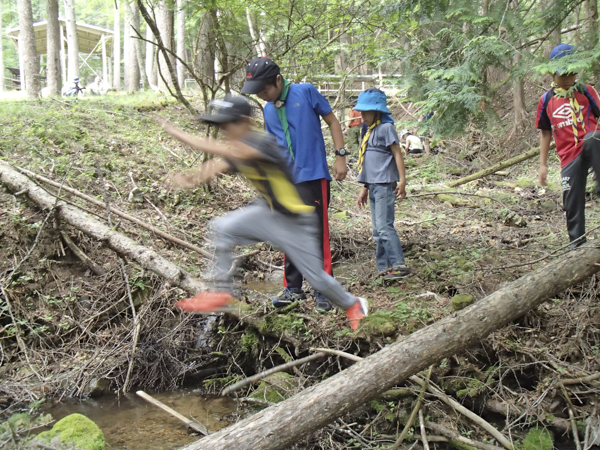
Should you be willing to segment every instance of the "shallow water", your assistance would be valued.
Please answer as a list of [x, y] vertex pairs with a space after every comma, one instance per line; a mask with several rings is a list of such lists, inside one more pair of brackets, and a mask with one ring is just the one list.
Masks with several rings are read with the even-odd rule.
[[[119, 398], [115, 396], [105, 396], [101, 398], [82, 401], [65, 401], [46, 409], [56, 421], [70, 414], [79, 413], [93, 420], [102, 430], [111, 450], [120, 450], [177, 449], [202, 437], [194, 434], [185, 424], [169, 414], [145, 401], [133, 393]], [[150, 394], [155, 398], [190, 419], [201, 423], [212, 433], [230, 424], [231, 414], [237, 410], [236, 401], [225, 397], [205, 397], [192, 390], [184, 389], [173, 392]]]

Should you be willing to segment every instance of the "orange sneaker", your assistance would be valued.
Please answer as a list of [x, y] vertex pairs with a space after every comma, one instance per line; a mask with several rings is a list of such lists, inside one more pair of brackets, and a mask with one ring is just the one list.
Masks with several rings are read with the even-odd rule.
[[205, 291], [199, 293], [192, 297], [180, 300], [176, 304], [177, 307], [183, 310], [191, 312], [207, 313], [220, 312], [227, 310], [227, 307], [233, 298], [229, 292], [209, 291]]
[[345, 313], [347, 317], [350, 322], [350, 325], [353, 331], [358, 330], [360, 320], [368, 315], [368, 303], [366, 299], [357, 296], [355, 304], [346, 310]]

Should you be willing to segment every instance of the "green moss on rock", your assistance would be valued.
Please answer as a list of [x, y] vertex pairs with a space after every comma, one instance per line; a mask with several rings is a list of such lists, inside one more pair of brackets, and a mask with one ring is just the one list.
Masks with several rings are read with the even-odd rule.
[[278, 372], [267, 377], [260, 383], [258, 387], [249, 397], [260, 400], [264, 400], [271, 403], [277, 403], [282, 401], [288, 397], [291, 396], [296, 386], [296, 382], [294, 377], [284, 372]]
[[456, 295], [451, 299], [453, 310], [456, 311], [463, 309], [468, 306], [475, 302], [475, 300], [472, 294], [461, 293]]
[[242, 351], [249, 354], [257, 355], [258, 353], [261, 336], [256, 329], [252, 327], [247, 327], [240, 341], [241, 345]]
[[383, 315], [373, 314], [368, 316], [361, 320], [362, 330], [368, 335], [390, 336], [396, 333], [396, 325], [394, 320], [392, 317]]
[[66, 444], [78, 450], [105, 450], [106, 441], [103, 434], [99, 427], [92, 421], [85, 416], [78, 414], [72, 414], [62, 419], [55, 424], [51, 430], [42, 433], [38, 435], [37, 440], [45, 440], [49, 442], [55, 439], [59, 439], [61, 443]]

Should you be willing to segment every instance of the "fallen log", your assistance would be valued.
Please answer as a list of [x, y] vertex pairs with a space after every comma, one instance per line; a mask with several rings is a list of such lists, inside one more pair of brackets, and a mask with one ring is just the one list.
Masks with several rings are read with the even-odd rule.
[[[171, 284], [181, 288], [191, 295], [206, 289], [205, 284], [192, 276], [186, 271], [160, 255], [149, 247], [143, 246], [126, 236], [116, 231], [97, 219], [84, 212], [75, 206], [58, 199], [4, 162], [0, 160], [0, 182], [12, 190], [26, 195], [39, 206], [45, 210], [55, 209], [58, 218], [86, 234], [102, 242], [121, 256], [137, 262], [142, 267], [155, 273], [164, 278]], [[264, 322], [262, 318], [249, 313], [248, 306], [241, 302], [233, 302], [228, 314], [243, 323], [261, 329]], [[297, 338], [285, 331], [276, 334], [276, 338], [281, 338], [298, 348], [300, 344]]]
[[[209, 252], [195, 245], [170, 235], [157, 228], [150, 225], [138, 218], [130, 215], [111, 206], [110, 211], [114, 214], [138, 225], [171, 242], [194, 251], [206, 258], [212, 259], [213, 255]], [[55, 187], [59, 187], [64, 191], [68, 192], [88, 202], [105, 209], [106, 207], [105, 203], [83, 193], [73, 188], [62, 185], [53, 180], [49, 179], [26, 169], [18, 167], [18, 170], [31, 177]]]
[[368, 357], [325, 381], [311, 387], [282, 402], [268, 408], [235, 424], [185, 447], [181, 450], [220, 449], [282, 449], [291, 446], [304, 436], [317, 430], [398, 384], [432, 364], [478, 343], [492, 332], [523, 315], [533, 308], [572, 285], [588, 278], [600, 270], [600, 247], [581, 247], [520, 278], [472, 305], [420, 330]]
[[[448, 183], [447, 186], [454, 187], [464, 184], [489, 175], [527, 160], [539, 155], [539, 147], [535, 147], [524, 153], [504, 161], [502, 161], [486, 169], [480, 171], [473, 174]], [[553, 142], [551, 148], [555, 145]]]

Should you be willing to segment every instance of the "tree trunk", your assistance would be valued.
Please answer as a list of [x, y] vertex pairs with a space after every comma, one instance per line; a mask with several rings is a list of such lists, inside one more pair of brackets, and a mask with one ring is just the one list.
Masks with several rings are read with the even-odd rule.
[[[528, 121], [526, 115], [524, 84], [524, 77], [518, 75], [513, 82], [513, 109], [514, 113], [513, 134], [521, 132], [527, 125]], [[514, 58], [513, 67], [518, 68], [521, 57], [519, 53], [517, 52]]]
[[113, 88], [117, 91], [121, 89], [121, 61], [120, 57], [121, 47], [120, 14], [120, 11], [118, 7], [119, 3], [119, 0], [115, 0], [114, 19], [114, 25], [113, 58]]
[[[128, 93], [132, 93], [139, 90], [141, 76], [140, 71], [140, 67], [138, 63], [138, 57], [139, 41], [134, 29], [139, 30], [139, 10], [136, 3], [134, 8], [126, 0], [125, 4], [126, 10], [126, 17], [124, 31], [124, 48], [125, 88]], [[136, 11], [137, 13], [137, 27], [136, 24]]]
[[[4, 92], [5, 90], [5, 71], [3, 59], [3, 50], [2, 45], [0, 45], [0, 93]], [[3, 36], [2, 17], [2, 1], [0, 0], [0, 37]], [[0, 42], [1, 43], [1, 39]]]
[[157, 85], [156, 60], [156, 46], [152, 43], [156, 41], [155, 40], [150, 26], [146, 26], [146, 40], [146, 44], [145, 65], [145, 69], [148, 80], [149, 85]]
[[237, 423], [187, 446], [181, 450], [257, 449], [267, 450], [288, 448], [307, 435], [314, 432], [343, 415], [354, 411], [363, 404], [429, 366], [481, 342], [489, 334], [525, 314], [530, 310], [572, 285], [583, 281], [600, 270], [600, 247], [586, 247], [569, 252], [562, 257], [528, 274], [470, 306], [408, 336], [355, 364], [348, 369], [283, 401]]
[[59, 7], [58, 0], [47, 0], [47, 64], [46, 75], [48, 92], [50, 96], [59, 96], [61, 92], [61, 76], [60, 53], [60, 34], [59, 13]]
[[[598, 44], [599, 23], [598, 0], [586, 0], [587, 19], [589, 24], [588, 32], [585, 40], [586, 44], [587, 50], [593, 50]], [[597, 59], [592, 66], [592, 70], [595, 77], [595, 81], [597, 84], [600, 79], [600, 63]]]
[[65, 10], [67, 40], [68, 60], [67, 76], [68, 82], [72, 82], [75, 78], [79, 78], [80, 74], [79, 69], [79, 52], [76, 19], [75, 13], [74, 0], [65, 0], [64, 6]]
[[[185, 0], [177, 0], [177, 43], [176, 54], [181, 60], [186, 61], [185, 31]], [[183, 88], [184, 87], [185, 73], [185, 69], [182, 63], [178, 60], [176, 63], [178, 84]]]
[[19, 34], [19, 46], [20, 52], [19, 57], [23, 59], [22, 65], [24, 71], [25, 89], [29, 98], [37, 98], [40, 94], [39, 61], [36, 48], [33, 24], [32, 6], [30, 0], [18, 0], [17, 4], [19, 24], [20, 29]]
[[[159, 0], [157, 4], [158, 13], [157, 14], [157, 26], [165, 49], [172, 51], [173, 49], [173, 27], [174, 18], [173, 11], [166, 0]], [[165, 91], [167, 87], [172, 87], [172, 81], [170, 80], [168, 67], [163, 54], [159, 51], [158, 58], [158, 88]], [[170, 65], [173, 65], [173, 61], [169, 52]]]

